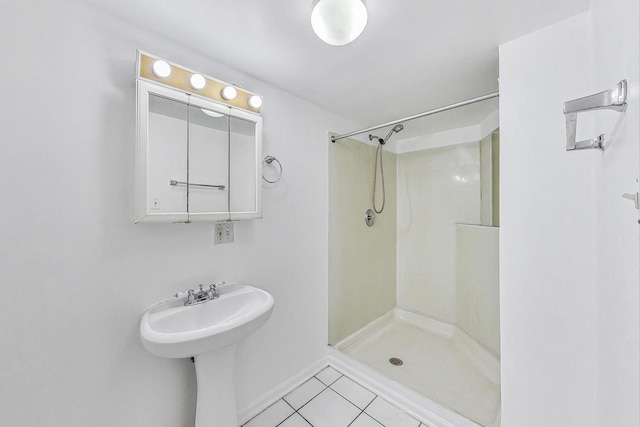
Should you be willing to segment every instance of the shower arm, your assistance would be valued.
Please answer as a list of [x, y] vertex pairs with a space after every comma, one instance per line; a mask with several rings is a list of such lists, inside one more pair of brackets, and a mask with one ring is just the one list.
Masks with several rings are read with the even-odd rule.
[[411, 116], [385, 123], [373, 126], [363, 129], [340, 135], [331, 135], [331, 142], [334, 143], [338, 140], [380, 129], [386, 127], [399, 124], [408, 121], [424, 117], [453, 109], [472, 104], [490, 99], [499, 97], [499, 92], [494, 92], [489, 94], [457, 103], [427, 111]]

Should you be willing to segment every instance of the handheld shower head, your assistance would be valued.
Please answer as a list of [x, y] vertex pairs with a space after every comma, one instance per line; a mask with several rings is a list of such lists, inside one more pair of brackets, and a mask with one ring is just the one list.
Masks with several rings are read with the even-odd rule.
[[392, 128], [384, 139], [383, 141], [385, 141], [382, 143], [386, 143], [387, 141], [395, 131], [396, 134], [404, 129], [404, 127], [402, 124], [398, 124]]
[[404, 126], [402, 124], [398, 124], [392, 128], [386, 136], [385, 138], [381, 138], [377, 136], [369, 134], [369, 140], [371, 141], [375, 139], [376, 140], [377, 140], [380, 145], [384, 145], [388, 140], [394, 132], [397, 133], [403, 130]]

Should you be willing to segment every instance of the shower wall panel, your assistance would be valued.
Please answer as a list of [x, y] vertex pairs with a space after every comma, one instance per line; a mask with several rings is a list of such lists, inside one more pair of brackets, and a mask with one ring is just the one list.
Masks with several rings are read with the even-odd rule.
[[499, 291], [499, 227], [494, 227], [467, 225], [458, 224], [457, 229], [457, 290], [458, 326], [487, 348], [496, 356], [500, 356]]
[[[383, 152], [386, 199], [384, 211], [378, 215], [374, 226], [368, 227], [365, 223], [365, 212], [372, 207], [373, 176], [375, 155], [375, 148], [355, 140], [345, 139], [329, 145], [329, 343], [333, 345], [360, 329], [396, 305], [396, 154]], [[380, 187], [378, 187], [377, 204], [380, 208], [382, 199]]]
[[479, 143], [474, 142], [398, 155], [398, 305], [403, 309], [436, 318], [451, 323], [457, 323], [456, 286], [456, 223], [480, 224], [480, 166]]

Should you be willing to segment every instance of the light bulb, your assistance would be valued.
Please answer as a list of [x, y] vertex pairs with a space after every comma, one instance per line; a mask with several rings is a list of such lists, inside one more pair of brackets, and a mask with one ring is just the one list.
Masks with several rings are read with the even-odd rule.
[[191, 76], [190, 81], [191, 86], [195, 89], [202, 89], [206, 86], [206, 81], [203, 75], [199, 74], [196, 73]]
[[236, 98], [237, 94], [237, 93], [236, 89], [232, 86], [227, 86], [222, 90], [221, 94], [224, 99], [228, 100], [232, 100]]
[[260, 96], [256, 95], [252, 95], [248, 100], [248, 105], [253, 108], [256, 109], [260, 108], [262, 104], [262, 99]]
[[341, 46], [352, 42], [361, 34], [367, 23], [367, 10], [363, 0], [315, 0], [311, 16], [311, 22], [313, 30], [319, 38], [328, 44], [336, 46]]
[[171, 73], [171, 67], [166, 61], [162, 60], [156, 60], [153, 64], [152, 68], [153, 74], [157, 77], [161, 78], [165, 78], [169, 76]]

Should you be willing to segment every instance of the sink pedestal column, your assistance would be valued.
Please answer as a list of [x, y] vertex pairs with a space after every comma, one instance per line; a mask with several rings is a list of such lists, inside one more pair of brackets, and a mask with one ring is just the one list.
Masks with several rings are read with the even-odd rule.
[[197, 401], [195, 423], [195, 427], [238, 427], [238, 422], [235, 403], [234, 382], [234, 368], [236, 344], [211, 351], [194, 357], [197, 381]]

